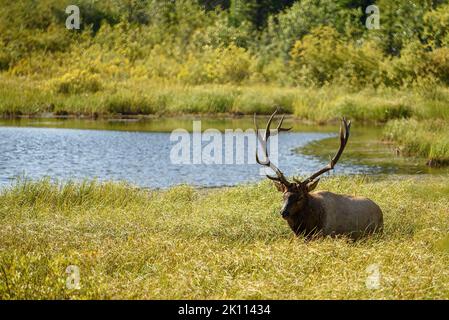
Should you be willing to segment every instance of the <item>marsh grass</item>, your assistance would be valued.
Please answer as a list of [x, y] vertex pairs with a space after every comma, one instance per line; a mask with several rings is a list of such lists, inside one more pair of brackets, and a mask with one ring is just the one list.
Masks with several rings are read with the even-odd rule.
[[[373, 180], [366, 177], [341, 177], [322, 180], [321, 188], [344, 193], [371, 197], [382, 207], [385, 217], [385, 233], [356, 243], [343, 239], [321, 239], [309, 242], [294, 237], [277, 213], [281, 203], [280, 195], [269, 182], [213, 190], [179, 186], [166, 190], [142, 190], [123, 184], [89, 182], [58, 184], [45, 180], [37, 182], [21, 181], [0, 193], [0, 299], [33, 299], [139, 298], [162, 299], [195, 298], [202, 299], [225, 298], [310, 299], [321, 298], [426, 299], [449, 298], [449, 253], [445, 244], [449, 230], [449, 188], [445, 177], [393, 178], [382, 180]], [[381, 271], [380, 288], [372, 291], [366, 288], [367, 266], [377, 264]], [[76, 265], [80, 268], [81, 290], [66, 289], [67, 265]]]
[[63, 93], [59, 90], [55, 90], [52, 82], [6, 76], [0, 77], [0, 112], [3, 116], [36, 115], [48, 112], [66, 115], [90, 115], [94, 114], [107, 117], [113, 115], [163, 115], [167, 116], [185, 114], [270, 114], [277, 105], [286, 113], [294, 114], [299, 119], [321, 123], [332, 121], [344, 115], [360, 122], [383, 123], [393, 119], [415, 118], [420, 119], [449, 119], [449, 112], [446, 103], [449, 98], [449, 89], [440, 87], [432, 88], [433, 94], [421, 89], [366, 89], [355, 92], [344, 87], [332, 86], [317, 88], [295, 87], [279, 87], [258, 84], [236, 85], [189, 85], [134, 79], [105, 81], [94, 90], [78, 93], [67, 90]]
[[411, 120], [396, 120], [388, 123], [385, 129], [384, 134], [385, 139], [391, 141], [396, 144], [401, 152], [407, 156], [418, 156], [426, 158], [429, 165], [435, 167], [449, 165], [449, 122], [440, 120], [436, 120], [418, 121], [413, 119]]

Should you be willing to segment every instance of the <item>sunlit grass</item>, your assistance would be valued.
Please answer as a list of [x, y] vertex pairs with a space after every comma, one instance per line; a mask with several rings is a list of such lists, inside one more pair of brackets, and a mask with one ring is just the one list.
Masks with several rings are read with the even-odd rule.
[[317, 123], [333, 121], [343, 116], [362, 122], [383, 123], [392, 119], [410, 118], [425, 119], [449, 119], [449, 112], [446, 103], [449, 98], [449, 89], [440, 87], [434, 88], [434, 94], [416, 89], [366, 89], [357, 92], [353, 92], [344, 87], [330, 86], [319, 88], [291, 87], [280, 87], [259, 84], [227, 85], [199, 85], [195, 86], [136, 79], [119, 80], [113, 79], [106, 81], [98, 91], [75, 94], [64, 94], [56, 91], [44, 81], [6, 76], [0, 76], [0, 112], [3, 116], [32, 115], [41, 115], [49, 112], [58, 115], [97, 115], [106, 117], [116, 115], [151, 115], [178, 116], [182, 114], [270, 114], [277, 105], [285, 112], [293, 114], [300, 119]]
[[[180, 186], [165, 190], [144, 190], [121, 184], [87, 182], [80, 184], [57, 185], [47, 181], [33, 182], [21, 181], [0, 194], [0, 299], [61, 298], [148, 298], [152, 299], [179, 298], [211, 299], [216, 298], [303, 298], [307, 299], [322, 298], [426, 299], [449, 298], [449, 255], [446, 244], [449, 231], [449, 188], [445, 177], [398, 178], [375, 181], [365, 177], [328, 178], [320, 184], [320, 188], [348, 194], [367, 196], [379, 203], [385, 215], [385, 234], [354, 243], [341, 239], [324, 239], [308, 242], [294, 236], [277, 212], [281, 204], [281, 196], [269, 182], [221, 189], [195, 189], [188, 186]], [[80, 267], [81, 290], [67, 289], [65, 270], [70, 264]], [[365, 284], [368, 274], [367, 267], [377, 263], [381, 276], [379, 289], [368, 289]]]
[[420, 156], [426, 158], [430, 166], [443, 166], [449, 164], [449, 122], [440, 120], [417, 121], [415, 120], [396, 120], [387, 124], [384, 134], [385, 138], [395, 143], [403, 154], [409, 156]]

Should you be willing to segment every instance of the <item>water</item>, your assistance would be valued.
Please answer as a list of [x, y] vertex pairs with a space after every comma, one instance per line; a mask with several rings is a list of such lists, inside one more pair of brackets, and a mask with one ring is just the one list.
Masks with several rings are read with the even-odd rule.
[[[20, 176], [37, 179], [47, 176], [60, 181], [89, 179], [96, 178], [102, 181], [126, 181], [137, 186], [161, 188], [184, 183], [205, 187], [228, 186], [265, 179], [260, 170], [260, 166], [256, 164], [230, 165], [209, 165], [201, 164], [180, 165], [172, 164], [170, 160], [170, 150], [177, 143], [170, 141], [170, 132], [148, 132], [68, 129], [51, 128], [13, 127], [0, 127], [0, 186], [4, 187], [11, 184], [12, 180]], [[287, 175], [307, 175], [319, 169], [327, 163], [324, 159], [299, 153], [294, 150], [311, 142], [333, 136], [333, 134], [324, 132], [288, 132], [279, 136], [279, 167]], [[379, 169], [373, 166], [349, 163], [340, 163], [332, 174], [375, 173]], [[247, 160], [254, 160], [254, 151], [250, 150]], [[329, 150], [330, 155], [336, 150]]]

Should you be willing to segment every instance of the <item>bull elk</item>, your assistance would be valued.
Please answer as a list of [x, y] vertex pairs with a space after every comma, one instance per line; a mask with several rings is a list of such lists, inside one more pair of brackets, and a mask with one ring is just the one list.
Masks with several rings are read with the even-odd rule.
[[[353, 239], [357, 239], [365, 235], [383, 231], [383, 214], [378, 205], [368, 198], [336, 194], [331, 192], [325, 191], [312, 192], [316, 187], [319, 181], [319, 176], [333, 169], [343, 152], [349, 138], [351, 122], [343, 118], [340, 128], [340, 146], [337, 152], [328, 165], [302, 181], [294, 177], [291, 183], [278, 168], [269, 160], [267, 146], [270, 135], [270, 126], [277, 110], [269, 118], [267, 125], [264, 139], [260, 134], [257, 126], [256, 115], [254, 115], [254, 121], [256, 133], [266, 159], [261, 162], [256, 149], [256, 160], [258, 164], [271, 168], [276, 176], [266, 175], [269, 179], [274, 181], [277, 189], [283, 193], [283, 204], [280, 213], [296, 235], [302, 234], [309, 238], [316, 235], [327, 236], [347, 235]], [[283, 115], [274, 133], [291, 130], [291, 128], [282, 128]]]

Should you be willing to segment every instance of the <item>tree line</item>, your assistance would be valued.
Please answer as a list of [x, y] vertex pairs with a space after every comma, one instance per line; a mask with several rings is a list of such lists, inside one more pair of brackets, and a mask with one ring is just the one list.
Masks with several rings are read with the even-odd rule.
[[[74, 1], [62, 0], [19, 0], [12, 3], [6, 0], [0, 0], [0, 70], [11, 75], [42, 78], [56, 84], [56, 91], [73, 90], [65, 85], [65, 80], [75, 78], [83, 71], [86, 79], [105, 79], [144, 78], [156, 81], [168, 81], [192, 85], [208, 83], [266, 83], [284, 86], [321, 86], [331, 84], [348, 84], [353, 87], [373, 86], [399, 87], [426, 84], [449, 85], [449, 4], [447, 0], [401, 0], [392, 2], [387, 0], [272, 0], [199, 0], [195, 1], [179, 0], [115, 0], [103, 1], [81, 0], [76, 3], [80, 10], [81, 29], [69, 31], [65, 26], [67, 15], [64, 9]], [[368, 29], [365, 24], [368, 15], [365, 10], [370, 4], [379, 7], [379, 29]], [[92, 86], [89, 81], [86, 86], [80, 85], [77, 90], [90, 90]]]

